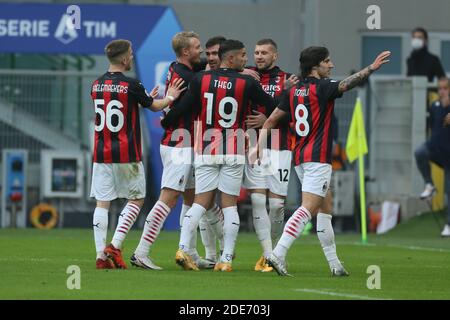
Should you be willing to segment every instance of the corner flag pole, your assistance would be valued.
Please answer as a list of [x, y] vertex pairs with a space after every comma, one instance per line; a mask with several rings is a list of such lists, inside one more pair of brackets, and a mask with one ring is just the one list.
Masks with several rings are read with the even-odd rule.
[[346, 149], [348, 159], [350, 163], [357, 159], [358, 159], [359, 174], [360, 196], [361, 229], [362, 239], [362, 243], [367, 243], [366, 209], [365, 179], [364, 178], [364, 156], [368, 151], [364, 122], [362, 111], [362, 104], [360, 98], [358, 97], [355, 104], [347, 140]]
[[[358, 162], [359, 166], [360, 196], [360, 200], [361, 222], [361, 226], [362, 242], [363, 244], [367, 244], [367, 237], [366, 210], [366, 201], [365, 188], [364, 167], [364, 155], [362, 152], [359, 156]], [[361, 140], [359, 143], [360, 149], [361, 147]]]

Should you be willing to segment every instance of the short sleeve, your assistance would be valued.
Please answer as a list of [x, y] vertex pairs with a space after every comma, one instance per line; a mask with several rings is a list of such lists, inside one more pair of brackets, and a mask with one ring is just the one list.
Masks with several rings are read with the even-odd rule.
[[132, 82], [129, 87], [129, 94], [131, 94], [134, 99], [143, 107], [148, 108], [153, 104], [153, 98], [148, 95], [144, 87], [141, 82]]
[[[288, 113], [290, 112], [290, 99], [289, 99], [291, 91], [287, 91], [285, 90], [280, 97], [279, 100], [278, 108]], [[290, 89], [295, 91], [295, 87], [294, 87]]]
[[339, 91], [339, 83], [341, 82], [334, 80], [330, 79], [327, 79], [320, 81], [320, 91], [319, 96], [323, 97], [326, 101], [334, 100], [341, 97], [343, 93]]

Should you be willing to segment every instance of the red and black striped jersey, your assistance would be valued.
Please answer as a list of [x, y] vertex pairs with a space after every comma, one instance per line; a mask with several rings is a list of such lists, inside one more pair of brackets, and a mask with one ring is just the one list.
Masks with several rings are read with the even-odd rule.
[[338, 88], [339, 82], [328, 79], [319, 79], [311, 77], [304, 78], [295, 86], [289, 90], [288, 94], [285, 94], [278, 108], [290, 114], [291, 123], [293, 128], [293, 144], [295, 144], [293, 150], [293, 157], [296, 166], [308, 162], [331, 163], [332, 157], [333, 125], [335, 125], [332, 119], [335, 99], [341, 97], [342, 95]]
[[[160, 122], [165, 130], [161, 142], [164, 145], [174, 147], [183, 141], [183, 136], [176, 135], [172, 135], [176, 129], [187, 129], [193, 136], [193, 122], [196, 116], [190, 111], [180, 114], [177, 119], [173, 119], [169, 125], [163, 125], [167, 122]], [[177, 79], [182, 78], [185, 82], [183, 86], [186, 87], [192, 79], [196, 72], [184, 64], [174, 61], [170, 65], [166, 81], [166, 94], [169, 84], [170, 84]], [[178, 104], [185, 92], [182, 92], [180, 97], [163, 110], [163, 119], [165, 118], [169, 111], [178, 107]]]
[[[268, 70], [259, 70], [254, 67], [249, 68], [258, 72], [260, 76], [260, 84], [265, 92], [273, 97], [278, 104], [280, 102], [283, 93], [285, 81], [292, 75], [283, 71], [277, 66], [276, 66]], [[276, 144], [273, 140], [274, 136], [270, 136], [267, 143], [268, 148], [272, 148], [279, 150], [291, 150], [292, 138], [289, 126], [288, 118], [281, 120], [274, 129], [278, 129], [278, 140]], [[269, 117], [273, 110], [268, 110], [264, 105], [253, 105], [252, 109], [262, 113]]]
[[94, 144], [94, 150], [93, 161], [97, 163], [125, 163], [138, 162], [142, 160], [141, 139], [140, 121], [138, 108], [139, 104], [145, 107], [149, 107], [153, 104], [153, 99], [147, 95], [144, 87], [138, 80], [127, 77], [120, 72], [108, 72], [93, 82], [91, 89], [91, 96], [93, 100], [96, 114]]
[[[241, 74], [232, 69], [220, 68], [221, 69], [207, 71], [199, 73], [193, 78], [186, 93], [179, 103], [181, 108], [177, 112], [182, 113], [184, 109], [191, 110], [198, 115], [195, 131], [195, 152], [210, 155], [229, 154], [240, 154], [244, 145], [240, 144], [244, 135], [246, 117], [249, 113], [251, 104], [261, 104], [273, 110], [276, 104], [274, 99], [263, 91], [261, 85], [255, 80], [249, 76]], [[171, 116], [177, 117], [172, 109], [164, 120], [169, 121]]]

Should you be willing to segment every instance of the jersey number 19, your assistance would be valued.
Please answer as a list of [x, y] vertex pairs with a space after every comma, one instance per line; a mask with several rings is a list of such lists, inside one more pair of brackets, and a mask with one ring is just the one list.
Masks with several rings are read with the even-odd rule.
[[[221, 99], [218, 106], [218, 112], [222, 119], [218, 121], [219, 125], [224, 128], [229, 128], [233, 126], [236, 121], [236, 119], [238, 108], [238, 103], [236, 99], [228, 96]], [[214, 93], [205, 92], [203, 97], [207, 100], [206, 115], [206, 124], [212, 125], [212, 120]], [[225, 106], [228, 102], [231, 104], [232, 109], [230, 113], [225, 113]]]

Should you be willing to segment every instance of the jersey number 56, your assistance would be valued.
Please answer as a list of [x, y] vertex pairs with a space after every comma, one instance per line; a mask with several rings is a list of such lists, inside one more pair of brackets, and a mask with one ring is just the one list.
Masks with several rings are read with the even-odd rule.
[[[123, 108], [123, 104], [117, 100], [112, 100], [107, 104], [106, 109], [106, 113], [102, 108], [105, 102], [104, 99], [94, 99], [95, 108], [95, 112], [100, 116], [100, 123], [95, 126], [95, 131], [99, 132], [103, 130], [106, 125], [110, 132], [117, 132], [121, 130], [124, 124], [124, 116], [120, 109]], [[112, 119], [113, 115], [117, 117], [117, 124], [115, 125], [112, 124]]]

